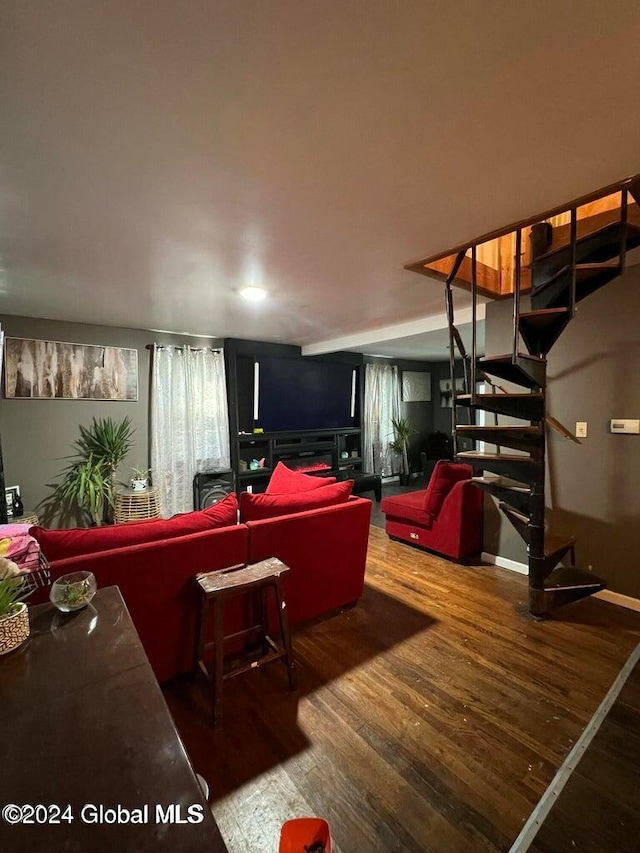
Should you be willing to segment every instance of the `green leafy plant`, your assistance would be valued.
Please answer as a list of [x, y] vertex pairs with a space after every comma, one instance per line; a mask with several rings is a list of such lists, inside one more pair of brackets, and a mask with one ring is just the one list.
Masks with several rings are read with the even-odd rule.
[[416, 432], [411, 426], [408, 420], [404, 416], [396, 419], [392, 419], [393, 439], [389, 445], [390, 449], [400, 456], [401, 474], [408, 475], [409, 473], [408, 448], [410, 439]]
[[112, 503], [112, 494], [109, 476], [102, 463], [96, 460], [90, 455], [88, 459], [75, 463], [67, 468], [62, 481], [55, 488], [52, 499], [67, 508], [71, 505], [76, 504], [82, 509], [87, 511], [94, 525], [101, 525], [104, 519], [105, 503]]
[[109, 502], [112, 503], [112, 497], [116, 482], [116, 473], [117, 469], [127, 456], [131, 448], [134, 429], [131, 425], [131, 419], [127, 416], [121, 422], [117, 423], [110, 418], [93, 419], [90, 427], [79, 425], [80, 437], [75, 443], [79, 457], [84, 460], [92, 457], [103, 465], [110, 480], [110, 493]]
[[133, 479], [138, 479], [143, 480], [147, 479], [151, 471], [151, 468], [132, 468], [133, 475]]
[[0, 619], [4, 617], [11, 616], [16, 611], [19, 604], [29, 595], [31, 590], [28, 587], [24, 576], [20, 575], [16, 575], [3, 578], [0, 581]]
[[92, 524], [101, 525], [110, 516], [113, 505], [117, 470], [131, 449], [134, 430], [131, 425], [131, 419], [127, 417], [117, 424], [110, 418], [93, 419], [90, 426], [80, 425], [80, 438], [74, 442], [75, 453], [68, 458], [72, 461], [63, 469], [59, 483], [49, 485], [54, 490], [41, 506], [46, 518], [56, 514], [63, 517], [70, 517], [76, 507], [89, 515]]
[[64, 586], [60, 602], [70, 607], [76, 608], [87, 603], [92, 598], [89, 579], [68, 583]]

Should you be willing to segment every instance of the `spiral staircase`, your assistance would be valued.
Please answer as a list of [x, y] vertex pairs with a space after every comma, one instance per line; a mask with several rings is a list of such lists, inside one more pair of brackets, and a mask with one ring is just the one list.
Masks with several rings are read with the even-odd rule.
[[[606, 582], [575, 564], [575, 537], [548, 530], [545, 521], [545, 461], [547, 428], [557, 429], [566, 439], [578, 440], [548, 414], [546, 396], [548, 355], [575, 315], [577, 304], [623, 273], [628, 251], [640, 247], [640, 176], [636, 176], [545, 214], [485, 236], [447, 254], [453, 260], [446, 280], [446, 302], [450, 339], [450, 363], [452, 379], [456, 347], [465, 365], [466, 393], [456, 396], [452, 417], [457, 459], [471, 464], [478, 474], [472, 482], [496, 498], [500, 509], [528, 546], [529, 612], [536, 617], [547, 617], [558, 607], [603, 590]], [[513, 344], [511, 352], [492, 357], [478, 357], [476, 324], [478, 285], [476, 250], [486, 239], [515, 232], [515, 258], [513, 276]], [[615, 220], [594, 230], [578, 229], [578, 211], [582, 203], [619, 191], [621, 197]], [[456, 283], [472, 291], [472, 351], [468, 354], [454, 321], [452, 287]], [[542, 221], [561, 211], [570, 213], [568, 240], [554, 246], [551, 226]], [[531, 253], [526, 272], [527, 286], [523, 288], [522, 243], [524, 227], [531, 227]], [[426, 275], [432, 274], [429, 258], [406, 267]], [[528, 293], [531, 309], [521, 311], [521, 295]], [[465, 263], [469, 282], [455, 279]], [[629, 221], [629, 194], [634, 202], [634, 222]], [[479, 425], [473, 421], [484, 420], [493, 419], [492, 425]], [[478, 391], [479, 382], [488, 390]], [[461, 449], [471, 443], [472, 449]]]

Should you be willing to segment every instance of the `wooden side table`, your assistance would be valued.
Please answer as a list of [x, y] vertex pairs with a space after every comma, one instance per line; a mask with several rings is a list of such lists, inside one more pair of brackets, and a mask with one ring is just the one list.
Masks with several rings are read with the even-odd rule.
[[[200, 668], [212, 682], [212, 720], [215, 727], [222, 717], [222, 687], [224, 681], [275, 660], [283, 659], [287, 667], [289, 686], [292, 691], [297, 688], [297, 678], [281, 576], [291, 570], [277, 558], [269, 558], [258, 563], [245, 566], [236, 566], [226, 570], [197, 574], [196, 578], [201, 594], [201, 603], [197, 641], [194, 657], [194, 675]], [[224, 604], [227, 599], [240, 595], [251, 595], [257, 598], [259, 622], [227, 636], [224, 635]], [[227, 640], [244, 636], [259, 631], [262, 651], [259, 657], [248, 661], [240, 667], [224, 672], [224, 645]], [[278, 642], [267, 635], [267, 595], [270, 588], [274, 593], [278, 611], [280, 637]], [[206, 633], [208, 612], [211, 602], [214, 607], [214, 640], [206, 643]], [[214, 648], [214, 661], [211, 673], [204, 660], [205, 651]]]
[[160, 518], [160, 513], [158, 493], [156, 488], [150, 487], [145, 490], [137, 491], [126, 489], [116, 492], [114, 496], [114, 523]]

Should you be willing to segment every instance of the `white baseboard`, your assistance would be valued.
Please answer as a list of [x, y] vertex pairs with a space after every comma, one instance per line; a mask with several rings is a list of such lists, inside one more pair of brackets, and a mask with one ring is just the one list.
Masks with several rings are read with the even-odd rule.
[[503, 568], [513, 571], [520, 574], [528, 575], [528, 565], [506, 558], [490, 554], [486, 552], [482, 552], [481, 557], [482, 561]]
[[[592, 595], [594, 597], [625, 608], [640, 612], [640, 599], [635, 598], [606, 589]], [[521, 574], [528, 575], [528, 565], [510, 559], [490, 554], [486, 552], [482, 552], [481, 557], [482, 561]]]
[[598, 598], [613, 604], [629, 609], [640, 612], [640, 599], [635, 598], [606, 589], [592, 595], [594, 598]]

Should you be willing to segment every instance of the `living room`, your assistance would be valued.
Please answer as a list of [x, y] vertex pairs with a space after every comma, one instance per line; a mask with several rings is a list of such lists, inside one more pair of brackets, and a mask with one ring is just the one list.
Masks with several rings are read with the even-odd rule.
[[[150, 423], [153, 346], [211, 348], [229, 354], [235, 346], [354, 366], [358, 372], [355, 431], [363, 428], [366, 365], [396, 364], [402, 373], [430, 374], [430, 400], [401, 404], [413, 426], [411, 472], [422, 473], [420, 452], [430, 433], [450, 430], [450, 410], [438, 397], [449, 366], [443, 282], [407, 272], [404, 265], [614, 183], [637, 172], [638, 122], [629, 107], [639, 21], [636, 4], [587, 4], [576, 21], [575, 3], [544, 3], [516, 13], [511, 4], [465, 4], [455, 10], [421, 4], [227, 3], [163, 5], [141, 2], [96, 8], [77, 2], [55, 9], [44, 3], [10, 4], [5, 32], [3, 228], [0, 322], [6, 337], [136, 350], [137, 400], [1, 399], [0, 430], [6, 487], [19, 484], [25, 508], [34, 513], [60, 474], [80, 426], [96, 418], [131, 419], [135, 441], [119, 477], [151, 466]], [[589, 424], [580, 445], [548, 430], [546, 522], [577, 537], [577, 563], [606, 581], [606, 589], [537, 623], [527, 615], [527, 545], [489, 497], [484, 504], [482, 560], [470, 566], [392, 541], [368, 523], [363, 590], [356, 607], [293, 630], [299, 685], [297, 696], [287, 692], [285, 670], [276, 665], [224, 684], [224, 724], [212, 729], [208, 694], [201, 681], [166, 686], [164, 696], [194, 767], [210, 784], [210, 804], [228, 850], [274, 849], [284, 820], [312, 814], [329, 820], [335, 850], [509, 849], [639, 641], [640, 582], [637, 539], [639, 459], [636, 436], [612, 433], [611, 421], [638, 416], [638, 268], [630, 260], [624, 273], [585, 301], [549, 356], [547, 413], [574, 433], [576, 422]], [[513, 303], [508, 300], [482, 303], [487, 356], [510, 351]], [[456, 312], [469, 322], [471, 294], [455, 289]], [[248, 283], [266, 290], [262, 302], [245, 302], [238, 291]], [[236, 422], [231, 394], [230, 435], [254, 427]], [[260, 493], [261, 471], [245, 479]], [[567, 38], [562, 53], [555, 45], [558, 30]], [[241, 471], [230, 447], [230, 468]]]

